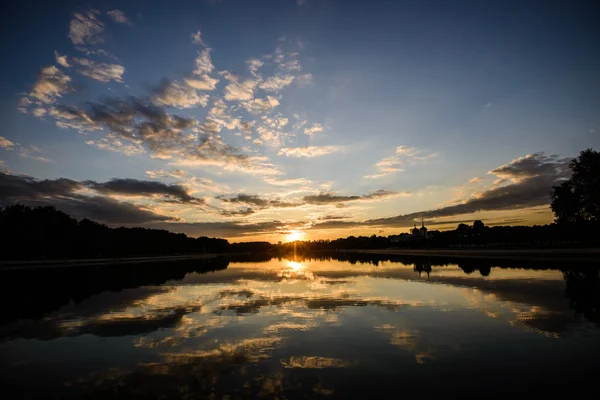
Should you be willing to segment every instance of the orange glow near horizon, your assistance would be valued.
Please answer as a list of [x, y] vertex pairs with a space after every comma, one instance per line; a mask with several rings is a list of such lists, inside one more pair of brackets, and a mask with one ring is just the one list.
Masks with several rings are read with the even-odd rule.
[[286, 237], [286, 238], [288, 242], [292, 242], [303, 239], [305, 235], [305, 232], [296, 230], [292, 230]]

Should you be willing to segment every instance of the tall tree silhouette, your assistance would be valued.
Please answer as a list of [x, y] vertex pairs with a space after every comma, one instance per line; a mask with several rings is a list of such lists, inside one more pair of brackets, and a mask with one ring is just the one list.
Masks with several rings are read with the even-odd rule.
[[573, 159], [569, 165], [572, 171], [572, 177], [558, 186], [553, 186], [553, 192], [551, 196], [551, 207], [559, 223], [569, 223], [585, 221], [600, 221], [600, 152], [590, 149], [581, 152], [578, 158]]

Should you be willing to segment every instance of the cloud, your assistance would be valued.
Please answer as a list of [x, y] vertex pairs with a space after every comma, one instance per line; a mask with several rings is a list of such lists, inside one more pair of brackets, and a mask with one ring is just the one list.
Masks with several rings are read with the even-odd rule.
[[272, 199], [267, 199], [263, 198], [258, 195], [240, 193], [232, 197], [222, 196], [215, 197], [225, 203], [238, 204], [242, 204], [247, 205], [254, 206], [261, 209], [268, 208], [282, 208], [297, 207], [303, 204], [288, 202], [284, 201], [278, 198]]
[[223, 76], [230, 82], [224, 89], [225, 93], [224, 98], [229, 101], [244, 101], [253, 99], [254, 90], [260, 81], [253, 79], [242, 79], [239, 75], [226, 71], [222, 72]]
[[280, 103], [277, 98], [270, 96], [265, 97], [267, 98], [257, 98], [252, 100], [241, 102], [242, 107], [247, 111], [251, 113], [257, 114], [268, 111], [280, 105]]
[[[158, 105], [133, 97], [125, 99], [110, 98], [97, 103], [87, 102], [88, 110], [78, 109], [72, 106], [58, 108], [60, 112], [59, 122], [66, 121], [69, 125], [105, 131], [108, 137], [142, 146], [155, 158], [168, 159], [177, 164], [186, 165], [214, 165], [251, 173], [278, 174], [277, 170], [269, 163], [266, 157], [244, 155], [236, 148], [224, 143], [214, 128], [205, 124], [200, 125], [196, 119], [169, 114]], [[61, 120], [67, 115], [69, 120]]]
[[190, 36], [193, 44], [199, 44], [203, 46], [205, 46], [207, 45], [203, 42], [201, 32], [199, 29], [196, 33], [192, 33]]
[[364, 225], [409, 225], [417, 218], [432, 218], [445, 217], [484, 211], [511, 210], [522, 209], [549, 204], [552, 187], [565, 179], [570, 175], [569, 165], [569, 159], [563, 158], [554, 155], [548, 156], [541, 152], [518, 158], [489, 172], [503, 177], [508, 181], [514, 182], [507, 185], [492, 185], [487, 189], [477, 192], [472, 196], [459, 204], [432, 210], [379, 219], [365, 221]]
[[15, 147], [15, 143], [9, 140], [4, 137], [0, 136], [0, 148], [7, 150], [9, 150]]
[[297, 60], [292, 60], [288, 61], [279, 63], [279, 67], [283, 70], [290, 72], [295, 71], [300, 71], [301, 69], [300, 62]]
[[189, 194], [186, 188], [177, 184], [167, 184], [156, 181], [148, 181], [133, 179], [120, 179], [116, 178], [109, 181], [101, 183], [93, 181], [88, 181], [82, 182], [85, 186], [98, 192], [104, 194], [115, 194], [131, 196], [141, 196], [145, 197], [157, 195], [176, 201], [183, 203], [200, 204], [205, 204], [204, 199], [194, 197]]
[[364, 176], [364, 178], [371, 179], [379, 178], [398, 172], [404, 171], [403, 166], [407, 164], [413, 165], [419, 162], [436, 157], [438, 155], [434, 153], [426, 153], [413, 147], [403, 146], [398, 146], [395, 151], [394, 155], [384, 158], [375, 164], [378, 171], [377, 173]]
[[72, 58], [72, 62], [79, 65], [81, 68], [77, 68], [77, 72], [92, 79], [105, 83], [111, 81], [123, 82], [122, 77], [125, 71], [124, 67], [118, 64], [98, 63], [87, 59], [79, 58]]
[[[32, 88], [32, 90], [28, 96], [43, 103], [50, 104], [55, 102], [65, 94], [74, 91], [70, 84], [71, 78], [54, 66], [48, 66], [41, 69], [37, 79]], [[27, 101], [31, 104], [30, 100]]]
[[18, 155], [24, 158], [32, 159], [37, 161], [46, 162], [52, 162], [54, 161], [39, 155], [44, 152], [39, 148], [34, 146], [24, 146], [18, 143], [13, 142], [1, 136], [0, 137], [0, 148], [4, 150], [12, 151], [16, 151]]
[[132, 142], [125, 142], [110, 134], [105, 137], [98, 140], [89, 140], [84, 143], [93, 146], [103, 150], [107, 150], [117, 152], [129, 156], [143, 154], [147, 151], [140, 145]]
[[482, 178], [480, 177], [475, 177], [471, 178], [468, 182], [470, 183], [468, 184], [473, 184], [478, 183], [482, 181]]
[[187, 84], [174, 81], [170, 81], [164, 78], [162, 82], [155, 92], [153, 97], [153, 101], [158, 104], [170, 107], [189, 108], [200, 105], [206, 107], [208, 103], [209, 95], [198, 95], [197, 90]]
[[341, 146], [307, 146], [309, 147], [286, 148], [281, 148], [278, 155], [283, 155], [288, 157], [305, 158], [311, 158], [325, 155], [343, 151], [345, 147]]
[[166, 221], [172, 220], [174, 218], [157, 214], [144, 208], [130, 203], [118, 201], [108, 197], [83, 195], [77, 192], [85, 188], [84, 183], [64, 178], [39, 180], [26, 176], [0, 173], [0, 190], [3, 194], [0, 199], [3, 205], [18, 203], [34, 206], [54, 206], [76, 218], [88, 218], [107, 223], [136, 224], [151, 222]]
[[56, 51], [54, 52], [56, 63], [66, 68], [69, 68], [70, 66], [69, 62], [68, 64], [68, 59], [66, 55], [61, 55]]
[[258, 72], [259, 69], [264, 66], [264, 62], [262, 60], [258, 59], [250, 59], [246, 61], [246, 62], [250, 71], [253, 76], [258, 77], [260, 76]]
[[538, 152], [518, 158], [489, 172], [491, 174], [495, 175], [501, 179], [510, 180], [517, 183], [538, 176], [555, 176], [557, 173], [565, 177], [569, 172], [567, 165], [570, 159], [562, 158], [562, 159], [555, 155], [547, 156], [542, 152]]
[[317, 195], [312, 195], [303, 197], [303, 201], [308, 204], [319, 205], [333, 204], [361, 200], [373, 200], [388, 197], [396, 194], [395, 192], [384, 190], [383, 189], [364, 195], [360, 196], [356, 195], [346, 196], [340, 196], [333, 193], [328, 193], [324, 192]]
[[213, 71], [214, 67], [210, 55], [211, 48], [207, 48], [199, 52], [199, 56], [195, 59], [196, 69], [192, 72], [196, 75], [200, 75], [209, 74]]
[[236, 220], [231, 221], [219, 222], [205, 222], [187, 223], [183, 222], [169, 223], [154, 223], [147, 226], [159, 229], [166, 229], [173, 232], [182, 232], [192, 236], [200, 236], [223, 237], [228, 238], [235, 237], [254, 236], [260, 234], [268, 234], [288, 232], [292, 230], [306, 227], [306, 222], [302, 221], [282, 221], [278, 220], [258, 222], [251, 222]]
[[211, 91], [215, 89], [217, 84], [219, 83], [219, 79], [210, 77], [210, 76], [205, 74], [200, 76], [200, 78], [184, 78], [184, 81], [190, 86], [198, 90]]
[[292, 75], [286, 74], [288, 75], [277, 75], [269, 77], [265, 81], [260, 83], [259, 87], [266, 91], [273, 92], [277, 92], [284, 88], [292, 83], [295, 77]]
[[304, 133], [310, 136], [312, 136], [316, 134], [317, 133], [322, 133], [323, 131], [323, 126], [320, 124], [316, 123], [309, 127], [304, 129]]
[[241, 208], [243, 209], [233, 210], [224, 210], [220, 211], [220, 215], [231, 217], [238, 216], [246, 216], [254, 214], [255, 212], [253, 209], [249, 208]]
[[75, 13], [70, 22], [69, 38], [73, 44], [78, 45], [95, 44], [103, 41], [101, 35], [104, 30], [104, 24], [97, 19], [100, 14], [98, 10], [91, 9], [81, 13]]
[[117, 9], [109, 11], [106, 14], [115, 22], [125, 24], [129, 24], [130, 20], [125, 16], [124, 12], [121, 11]]

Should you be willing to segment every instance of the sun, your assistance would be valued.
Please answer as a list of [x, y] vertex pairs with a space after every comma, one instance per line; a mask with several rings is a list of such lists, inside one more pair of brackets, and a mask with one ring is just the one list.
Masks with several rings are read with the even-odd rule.
[[304, 237], [305, 233], [301, 231], [296, 230], [292, 230], [287, 236], [287, 238], [288, 242], [292, 242], [295, 241], [300, 240]]

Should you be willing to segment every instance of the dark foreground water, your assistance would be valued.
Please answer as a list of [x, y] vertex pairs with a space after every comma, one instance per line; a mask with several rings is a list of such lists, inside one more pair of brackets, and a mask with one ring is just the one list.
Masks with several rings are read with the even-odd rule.
[[600, 283], [597, 265], [552, 264], [500, 263], [473, 260], [437, 266], [426, 260], [343, 255], [344, 260], [326, 257], [234, 262], [216, 260], [30, 272], [0, 272], [2, 291], [2, 319], [0, 325], [0, 372], [3, 398], [165, 398], [321, 398], [484, 397], [558, 397], [597, 393], [600, 362]]

